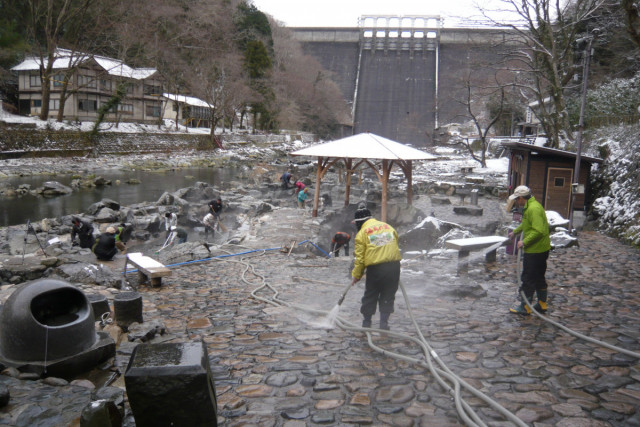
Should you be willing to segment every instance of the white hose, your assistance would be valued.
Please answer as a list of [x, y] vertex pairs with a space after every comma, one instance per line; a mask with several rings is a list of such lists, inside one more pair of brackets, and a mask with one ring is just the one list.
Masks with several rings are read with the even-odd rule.
[[[499, 413], [519, 427], [528, 426], [515, 415], [498, 403], [460, 378], [447, 367], [423, 335], [415, 319], [409, 301], [404, 285], [400, 281], [399, 285], [404, 298], [409, 316], [419, 338], [396, 332], [371, 328], [362, 328], [339, 316], [336, 317], [336, 325], [345, 330], [366, 333], [368, 344], [373, 350], [390, 357], [416, 364], [429, 370], [439, 384], [447, 390], [449, 394], [453, 396], [456, 409], [463, 422], [468, 426], [486, 426], [473, 409], [461, 396], [461, 388], [482, 400]], [[246, 262], [247, 255], [238, 261], [227, 259], [213, 258], [219, 261], [235, 262], [243, 264], [245, 268], [241, 274], [241, 280], [249, 285], [255, 285], [246, 278], [247, 271], [260, 279], [262, 283], [250, 293], [252, 297], [267, 304], [288, 307], [317, 315], [328, 315], [330, 311], [317, 309], [302, 305], [287, 302], [279, 298], [279, 291], [266, 282], [265, 277], [255, 271], [253, 264]], [[372, 331], [412, 342], [422, 348], [424, 358], [415, 358], [384, 349], [375, 344], [372, 339]], [[576, 332], [536, 312], [522, 292], [523, 300], [532, 311], [540, 318], [577, 337], [598, 345], [635, 357], [640, 358], [640, 354], [599, 341]], [[273, 293], [270, 299], [257, 294], [263, 290], [267, 290]], [[522, 249], [518, 253], [518, 279], [521, 271]], [[350, 285], [342, 293], [341, 300], [349, 289]], [[264, 255], [267, 251], [256, 252], [257, 255]], [[433, 365], [434, 358], [439, 367]]]

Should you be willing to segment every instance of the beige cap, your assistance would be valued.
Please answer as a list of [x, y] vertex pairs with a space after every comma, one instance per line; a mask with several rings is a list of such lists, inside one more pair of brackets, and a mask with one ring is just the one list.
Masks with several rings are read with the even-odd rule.
[[116, 229], [113, 227], [111, 226], [106, 229], [106, 231], [107, 233], [114, 234], [116, 233]]
[[515, 200], [519, 197], [523, 197], [531, 195], [531, 191], [528, 186], [521, 185], [523, 186], [519, 186], [515, 189], [513, 194], [509, 196], [509, 200]]

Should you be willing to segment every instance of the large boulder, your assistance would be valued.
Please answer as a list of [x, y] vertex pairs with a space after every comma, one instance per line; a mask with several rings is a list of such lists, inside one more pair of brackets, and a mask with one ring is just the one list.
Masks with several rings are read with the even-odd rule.
[[56, 268], [56, 273], [65, 280], [70, 282], [90, 284], [95, 284], [106, 287], [121, 288], [121, 283], [122, 275], [113, 271], [108, 267], [101, 264], [98, 265], [82, 262], [70, 263], [63, 264]]
[[[137, 231], [146, 231], [153, 234], [158, 232], [164, 223], [164, 221], [159, 214], [154, 214], [152, 215], [136, 216], [133, 223], [134, 229]], [[137, 233], [136, 236], [137, 239]]]
[[107, 207], [104, 207], [99, 211], [95, 217], [95, 222], [100, 223], [111, 223], [119, 221], [119, 212], [113, 210]]
[[398, 226], [403, 225], [414, 224], [424, 218], [425, 214], [421, 211], [413, 206], [405, 203], [400, 203], [398, 204], [388, 205], [387, 210], [387, 222], [391, 223]]
[[452, 230], [461, 227], [460, 225], [439, 220], [434, 217], [429, 216], [423, 220], [410, 230], [399, 237], [400, 248], [404, 251], [419, 250], [428, 250], [436, 247], [440, 238]]

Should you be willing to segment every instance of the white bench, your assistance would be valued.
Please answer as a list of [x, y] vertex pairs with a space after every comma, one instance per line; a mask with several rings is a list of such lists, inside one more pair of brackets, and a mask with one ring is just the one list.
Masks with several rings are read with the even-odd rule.
[[126, 270], [127, 263], [130, 263], [137, 268], [140, 281], [141, 284], [149, 280], [152, 286], [160, 286], [161, 284], [162, 277], [170, 276], [173, 272], [161, 263], [147, 256], [145, 256], [141, 253], [129, 253], [125, 262], [125, 272]]
[[[449, 240], [445, 241], [445, 248], [458, 250], [458, 273], [466, 272], [469, 263], [464, 259], [469, 256], [470, 252], [485, 249], [495, 245], [499, 243], [504, 244], [508, 239], [507, 237], [499, 236], [485, 236], [481, 237]], [[496, 260], [496, 248], [490, 251], [485, 254], [485, 260], [488, 262], [492, 262]]]

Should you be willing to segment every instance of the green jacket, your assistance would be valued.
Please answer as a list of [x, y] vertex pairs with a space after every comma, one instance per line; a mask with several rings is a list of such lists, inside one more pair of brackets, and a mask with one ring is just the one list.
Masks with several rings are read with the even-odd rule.
[[542, 205], [532, 196], [526, 203], [524, 207], [523, 215], [521, 224], [512, 232], [515, 234], [524, 233], [523, 244], [525, 253], [542, 253], [550, 250], [549, 226], [545, 211]]

